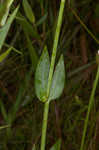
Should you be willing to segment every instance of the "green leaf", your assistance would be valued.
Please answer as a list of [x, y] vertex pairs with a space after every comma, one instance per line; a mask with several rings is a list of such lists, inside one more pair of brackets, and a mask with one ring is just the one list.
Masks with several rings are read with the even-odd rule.
[[50, 89], [49, 100], [53, 100], [59, 98], [59, 97], [62, 93], [64, 87], [65, 77], [65, 70], [63, 56], [61, 56], [57, 65], [53, 76], [51, 88]]
[[23, 4], [22, 2], [24, 10], [27, 17], [31, 23], [35, 23], [35, 17], [31, 7], [27, 0], [23, 0]]
[[59, 139], [51, 148], [50, 150], [60, 150], [61, 146], [61, 140]]
[[5, 0], [1, 3], [3, 4], [0, 4], [0, 26], [3, 26], [5, 23], [7, 19], [9, 13], [10, 7], [14, 0]]
[[47, 90], [48, 78], [50, 65], [49, 56], [48, 52], [46, 47], [45, 47], [41, 56], [38, 64], [37, 67], [35, 75], [35, 88], [36, 94], [39, 100], [41, 100], [43, 102], [47, 101], [46, 100]]
[[4, 126], [0, 126], [0, 130], [10, 127], [10, 125], [6, 125]]
[[17, 7], [8, 19], [7, 23], [0, 29], [0, 51], [3, 45], [8, 32], [11, 25], [15, 17], [19, 7]]
[[35, 28], [28, 22], [22, 14], [18, 11], [17, 16], [18, 23], [22, 24], [21, 25], [23, 30], [25, 30], [25, 33], [26, 31], [29, 35], [30, 36], [33, 38], [35, 38], [39, 40], [40, 40], [40, 36], [37, 32]]
[[8, 56], [12, 49], [12, 47], [10, 48], [2, 54], [0, 56], [0, 63]]
[[8, 118], [6, 109], [2, 100], [0, 98], [0, 110], [3, 117], [6, 123], [8, 122]]
[[38, 26], [44, 23], [47, 18], [48, 14], [49, 13], [45, 13], [45, 15], [41, 17], [37, 23], [36, 22], [36, 26]]
[[27, 44], [29, 51], [31, 61], [34, 68], [35, 71], [37, 65], [38, 59], [38, 58], [37, 54], [35, 50], [29, 37], [27, 33], [25, 33], [27, 41]]
[[32, 65], [30, 69], [27, 73], [26, 71], [25, 79], [21, 81], [23, 82], [20, 83], [20, 85], [17, 96], [16, 95], [16, 99], [13, 106], [11, 108], [7, 114], [8, 114], [8, 124], [12, 124], [16, 118], [16, 114], [20, 107], [20, 105], [24, 95], [23, 92], [24, 94], [27, 90], [28, 88], [29, 90], [29, 86], [30, 80], [32, 76], [33, 70], [33, 68]]

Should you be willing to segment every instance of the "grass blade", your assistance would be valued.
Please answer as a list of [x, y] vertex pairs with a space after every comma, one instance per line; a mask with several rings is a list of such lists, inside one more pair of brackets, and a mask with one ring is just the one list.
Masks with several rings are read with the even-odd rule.
[[6, 38], [7, 34], [14, 19], [19, 8], [20, 7], [17, 7], [8, 19], [7, 23], [0, 29], [0, 51], [2, 47]]

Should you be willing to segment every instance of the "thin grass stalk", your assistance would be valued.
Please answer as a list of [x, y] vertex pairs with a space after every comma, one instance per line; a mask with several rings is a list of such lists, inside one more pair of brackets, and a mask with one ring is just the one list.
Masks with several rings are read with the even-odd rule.
[[77, 14], [72, 8], [71, 10], [72, 12], [77, 19], [83, 27], [88, 33], [96, 42], [98, 45], [99, 43], [99, 41], [95, 36], [87, 27], [80, 18]]
[[47, 93], [47, 99], [45, 103], [44, 109], [43, 120], [42, 130], [41, 145], [41, 150], [45, 150], [46, 135], [47, 125], [48, 115], [49, 109], [49, 105], [50, 101], [49, 103], [48, 99], [50, 91], [50, 90], [52, 79], [54, 69], [55, 61], [57, 50], [57, 49], [59, 38], [60, 31], [62, 22], [63, 12], [65, 4], [65, 0], [61, 0], [60, 8], [59, 13], [57, 25], [55, 35], [54, 41], [52, 54], [51, 63], [49, 74], [48, 82]]
[[81, 144], [80, 150], [84, 150], [84, 146], [86, 134], [87, 129], [88, 125], [89, 117], [92, 106], [93, 102], [94, 102], [94, 98], [96, 89], [98, 83], [99, 77], [99, 64], [98, 67], [95, 81], [94, 82], [93, 87], [89, 101], [88, 109], [85, 121], [84, 126], [83, 134]]

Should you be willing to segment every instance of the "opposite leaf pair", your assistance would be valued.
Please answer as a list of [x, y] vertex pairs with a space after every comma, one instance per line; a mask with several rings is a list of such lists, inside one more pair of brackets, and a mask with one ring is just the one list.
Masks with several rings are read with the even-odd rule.
[[56, 99], [60, 96], [62, 92], [64, 87], [65, 77], [65, 69], [64, 65], [63, 56], [60, 57], [58, 64], [57, 64], [53, 75], [52, 82], [50, 89], [50, 93], [48, 99], [47, 97], [47, 93], [48, 81], [49, 75], [50, 65], [50, 61], [48, 52], [46, 47], [45, 47], [38, 63], [35, 75], [35, 88], [36, 94], [39, 100], [43, 102], [44, 102], [48, 100], [50, 101]]

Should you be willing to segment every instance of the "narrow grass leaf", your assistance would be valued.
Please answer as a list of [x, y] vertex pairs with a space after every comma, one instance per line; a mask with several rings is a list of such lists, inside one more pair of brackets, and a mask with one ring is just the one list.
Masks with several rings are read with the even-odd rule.
[[59, 98], [59, 97], [62, 93], [64, 87], [65, 77], [65, 70], [63, 57], [62, 54], [57, 65], [53, 76], [51, 88], [50, 89], [49, 100], [53, 100]]
[[47, 49], [47, 47], [45, 47], [38, 63], [35, 75], [35, 91], [38, 98], [40, 100], [43, 102], [45, 102], [47, 93], [47, 87], [48, 81], [49, 69], [50, 65], [49, 56]]
[[0, 126], [0, 130], [10, 127], [10, 125], [3, 125], [5, 126]]
[[10, 45], [6, 43], [4, 43], [4, 46], [8, 48], [12, 48], [12, 50], [18, 54], [22, 55], [23, 53], [11, 45]]
[[25, 92], [26, 92], [29, 87], [29, 83], [33, 72], [33, 67], [32, 65], [29, 71], [29, 72], [26, 73], [24, 81], [23, 80], [20, 84], [19, 90], [17, 95], [16, 100], [14, 104], [10, 110], [9, 109], [8, 116], [8, 124], [12, 124], [14, 121], [16, 117], [16, 114], [20, 107], [21, 101], [23, 97]]
[[8, 122], [8, 118], [5, 106], [4, 105], [4, 104], [0, 98], [0, 110], [4, 120], [5, 120], [6, 124]]
[[24, 10], [26, 15], [30, 22], [34, 24], [35, 22], [35, 17], [31, 7], [27, 0], [23, 0], [23, 4], [22, 2]]
[[38, 58], [37, 54], [35, 50], [29, 37], [27, 33], [25, 33], [27, 41], [27, 44], [30, 56], [31, 61], [34, 68], [35, 71], [37, 65], [38, 59]]
[[5, 3], [1, 5], [0, 6], [0, 27], [1, 27], [5, 24], [9, 11], [9, 9], [7, 9]]
[[60, 150], [61, 148], [61, 140], [59, 139], [51, 148], [50, 150]]
[[2, 54], [0, 56], [0, 63], [8, 56], [12, 49], [12, 47], [10, 48]]
[[14, 0], [6, 0], [5, 2], [4, 0], [2, 4], [0, 4], [0, 26], [3, 26], [5, 23], [7, 19], [9, 13], [10, 7]]
[[44, 23], [47, 18], [48, 14], [49, 13], [45, 13], [45, 15], [41, 17], [37, 23], [36, 22], [36, 26], [38, 26]]
[[7, 23], [0, 29], [0, 51], [3, 45], [8, 32], [11, 25], [15, 17], [19, 7], [17, 7], [8, 19]]
[[25, 30], [29, 35], [30, 36], [39, 40], [40, 40], [40, 36], [35, 29], [34, 27], [33, 29], [33, 27], [25, 18], [20, 12], [18, 12], [17, 16], [18, 24], [19, 22], [22, 27], [24, 31]]

